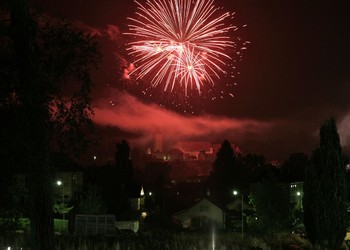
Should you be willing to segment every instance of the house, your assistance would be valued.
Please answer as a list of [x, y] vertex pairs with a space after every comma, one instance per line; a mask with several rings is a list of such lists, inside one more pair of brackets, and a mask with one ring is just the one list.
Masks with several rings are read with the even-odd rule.
[[182, 228], [186, 229], [195, 230], [205, 230], [214, 225], [218, 229], [225, 229], [225, 215], [226, 217], [225, 209], [215, 203], [206, 197], [207, 198], [203, 198], [190, 207], [182, 211], [175, 213], [173, 216], [174, 219], [181, 224]]
[[143, 195], [144, 197], [144, 191], [142, 186], [135, 184], [130, 186], [128, 190], [128, 196], [130, 204], [130, 209], [133, 211], [139, 211], [141, 206], [141, 200]]
[[235, 199], [227, 204], [226, 205], [227, 210], [228, 208], [228, 212], [226, 218], [226, 226], [228, 230], [242, 229], [242, 225], [246, 223], [246, 218], [251, 215], [255, 213], [252, 207], [248, 204], [248, 200], [245, 199], [244, 198], [242, 202], [242, 196], [238, 197], [240, 198]]
[[242, 198], [240, 197], [236, 199], [235, 199], [230, 202], [226, 204], [226, 208], [231, 211], [241, 212], [243, 207], [243, 210], [243, 211], [252, 210], [253, 208], [248, 204], [248, 200], [244, 199], [243, 202], [243, 206], [242, 205]]
[[72, 199], [74, 199], [73, 200], [83, 192], [83, 170], [77, 167], [65, 167], [67, 168], [62, 168], [55, 173], [55, 181], [54, 192], [56, 197], [60, 200], [66, 201], [66, 202]]

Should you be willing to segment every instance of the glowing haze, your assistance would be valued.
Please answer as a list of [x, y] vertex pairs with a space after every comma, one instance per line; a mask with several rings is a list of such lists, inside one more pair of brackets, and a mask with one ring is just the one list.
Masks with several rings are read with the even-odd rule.
[[267, 122], [262, 122], [246, 119], [241, 120], [216, 116], [213, 115], [209, 116], [184, 116], [168, 110], [154, 104], [148, 104], [141, 102], [135, 97], [125, 93], [114, 91], [113, 94], [118, 96], [118, 102], [107, 103], [104, 98], [96, 102], [94, 121], [99, 125], [106, 126], [116, 127], [126, 132], [137, 135], [137, 139], [133, 141], [140, 144], [147, 144], [153, 140], [153, 134], [156, 130], [162, 132], [166, 140], [173, 142], [177, 140], [185, 140], [189, 138], [207, 138], [207, 140], [213, 140], [218, 139], [221, 143], [223, 134], [236, 139], [243, 134], [254, 134], [258, 128], [262, 131], [266, 131], [271, 129], [271, 125]]
[[[179, 141], [208, 141], [219, 143], [226, 139], [239, 146], [243, 154], [252, 153], [262, 154], [270, 160], [275, 159], [276, 155], [281, 159], [286, 159], [293, 152], [300, 152], [311, 153], [311, 149], [315, 148], [318, 143], [318, 133], [319, 125], [314, 126], [307, 121], [300, 120], [296, 120], [292, 123], [288, 120], [283, 119], [275, 120], [261, 120], [245, 118], [235, 118], [223, 116], [205, 114], [194, 116], [182, 115], [159, 106], [153, 103], [146, 103], [141, 101], [135, 96], [115, 90], [110, 89], [103, 94], [101, 93], [99, 98], [94, 100], [95, 108], [95, 115], [92, 120], [103, 129], [108, 136], [104, 136], [103, 144], [108, 145], [102, 149], [112, 155], [116, 141], [123, 139], [127, 139], [131, 144], [146, 147], [152, 145], [154, 133], [160, 131], [163, 135], [164, 142], [169, 149]], [[348, 147], [350, 141], [348, 126], [350, 114], [346, 119], [342, 120], [339, 125], [339, 131], [343, 142], [342, 146]]]
[[212, 0], [207, 1], [199, 0], [152, 0], [143, 5], [135, 0], [137, 7], [136, 18], [130, 18], [129, 30], [126, 34], [132, 36], [132, 42], [128, 43], [130, 54], [134, 56], [135, 69], [129, 74], [138, 79], [147, 77], [153, 87], [161, 85], [164, 91], [183, 90], [186, 97], [189, 89], [195, 89], [200, 95], [205, 84], [214, 85], [215, 79], [219, 79], [221, 74], [228, 74], [226, 70], [227, 62], [232, 63], [235, 57], [240, 57], [240, 50], [246, 47], [237, 48], [237, 44], [229, 37], [229, 30], [236, 31], [238, 28], [232, 24], [233, 14], [228, 12], [222, 14], [220, 8], [215, 7]]

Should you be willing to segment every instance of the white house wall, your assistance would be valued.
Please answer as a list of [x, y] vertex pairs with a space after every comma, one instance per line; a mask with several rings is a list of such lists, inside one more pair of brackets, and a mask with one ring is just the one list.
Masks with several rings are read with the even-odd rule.
[[220, 228], [224, 228], [224, 214], [221, 208], [218, 207], [209, 201], [205, 199], [204, 199], [199, 202], [187, 210], [174, 216], [177, 219], [181, 222], [184, 228], [186, 228], [190, 227], [191, 219], [197, 217], [206, 217], [217, 224]]

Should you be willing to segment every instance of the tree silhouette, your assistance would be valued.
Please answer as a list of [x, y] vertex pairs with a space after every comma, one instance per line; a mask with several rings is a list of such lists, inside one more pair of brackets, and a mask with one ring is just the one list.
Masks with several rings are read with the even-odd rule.
[[309, 164], [309, 160], [307, 155], [303, 153], [294, 153], [289, 156], [288, 160], [283, 163], [282, 168], [282, 178], [286, 181], [290, 182], [294, 182], [303, 181], [304, 179], [305, 170], [308, 164]]
[[32, 14], [27, 0], [9, 0], [1, 2], [2, 11], [9, 11], [10, 20], [1, 23], [1, 39], [0, 52], [4, 55], [0, 75], [1, 84], [0, 89], [0, 121], [7, 117], [17, 117], [10, 120], [15, 122], [3, 121], [2, 135], [7, 134], [2, 142], [2, 147], [10, 146], [2, 152], [8, 167], [26, 173], [26, 179], [29, 195], [32, 242], [31, 249], [42, 249], [49, 250], [53, 249], [53, 228], [52, 173], [54, 165], [52, 158], [53, 153], [61, 152], [70, 153], [79, 151], [77, 147], [83, 140], [86, 129], [91, 125], [90, 116], [92, 112], [88, 96], [91, 86], [89, 74], [90, 69], [100, 61], [95, 39], [76, 30], [68, 21], [41, 15]]
[[248, 154], [245, 156], [240, 158], [239, 164], [241, 167], [240, 166], [241, 177], [240, 179], [246, 183], [244, 184], [246, 184], [259, 181], [262, 177], [263, 172], [265, 164], [265, 159], [263, 156], [259, 155], [252, 154]]
[[254, 221], [255, 230], [261, 233], [273, 234], [281, 230], [288, 228], [290, 221], [290, 192], [289, 185], [279, 182], [275, 176], [271, 176], [268, 178], [266, 178], [262, 181], [258, 183], [252, 185], [251, 196], [250, 202], [253, 206], [256, 212], [256, 221], [255, 218], [251, 221]]
[[99, 190], [95, 187], [91, 187], [91, 188], [87, 190], [84, 193], [83, 199], [80, 202], [77, 209], [79, 213], [86, 214], [105, 214], [107, 211], [107, 206], [101, 195]]
[[335, 120], [331, 118], [323, 123], [320, 129], [320, 142], [319, 146], [313, 153], [311, 159], [311, 163], [307, 168], [305, 172], [304, 193], [303, 205], [304, 207], [304, 222], [310, 241], [315, 245], [329, 249], [337, 249], [343, 241], [346, 233], [347, 219], [347, 207], [346, 203], [347, 199], [346, 191], [345, 170], [345, 158], [342, 151], [336, 125]]
[[234, 151], [231, 146], [228, 140], [225, 140], [222, 144], [220, 150], [218, 151], [217, 156], [213, 164], [213, 169], [209, 181], [211, 195], [212, 195], [222, 201], [226, 201], [232, 197], [232, 190], [239, 185], [238, 176], [238, 167], [236, 163], [236, 158], [234, 154]]
[[116, 145], [116, 151], [115, 155], [116, 163], [116, 168], [118, 176], [118, 178], [121, 184], [125, 185], [126, 187], [127, 188], [133, 184], [134, 184], [133, 173], [133, 166], [132, 162], [130, 158], [130, 148], [128, 144], [125, 140], [122, 140], [121, 142]]

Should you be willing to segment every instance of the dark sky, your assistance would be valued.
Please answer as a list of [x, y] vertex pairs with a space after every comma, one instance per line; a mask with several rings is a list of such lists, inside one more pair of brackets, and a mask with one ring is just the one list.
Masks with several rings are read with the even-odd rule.
[[[292, 152], [303, 152], [310, 154], [318, 143], [318, 129], [324, 120], [332, 116], [337, 120], [343, 146], [348, 153], [350, 145], [350, 12], [350, 2], [343, 0], [334, 1], [292, 0], [217, 0], [213, 3], [226, 11], [235, 12], [234, 24], [240, 27], [246, 24], [246, 28], [240, 28], [238, 35], [251, 43], [238, 66], [240, 73], [237, 77], [237, 85], [228, 91], [234, 93], [234, 98], [225, 98], [214, 101], [193, 100], [192, 109], [173, 107], [164, 108], [160, 106], [164, 99], [153, 90], [152, 97], [145, 98], [140, 94], [142, 86], [136, 86], [124, 81], [120, 83], [117, 73], [122, 59], [131, 62], [124, 45], [128, 39], [123, 33], [127, 31], [128, 17], [134, 15], [136, 4], [132, 1], [108, 0], [101, 1], [85, 0], [74, 1], [62, 0], [32, 0], [33, 6], [41, 11], [70, 19], [80, 27], [99, 36], [104, 61], [100, 69], [94, 73], [95, 85], [93, 92], [93, 101], [96, 106], [95, 123], [99, 126], [102, 139], [101, 144], [113, 151], [113, 145], [124, 136], [133, 144], [149, 144], [154, 131], [162, 131], [166, 143], [169, 147], [178, 140], [202, 140], [218, 142], [228, 139], [239, 146], [243, 153], [260, 153], [270, 160], [274, 159], [285, 160]], [[102, 154], [100, 149], [96, 149], [97, 154]], [[123, 92], [124, 88], [130, 91]]]

